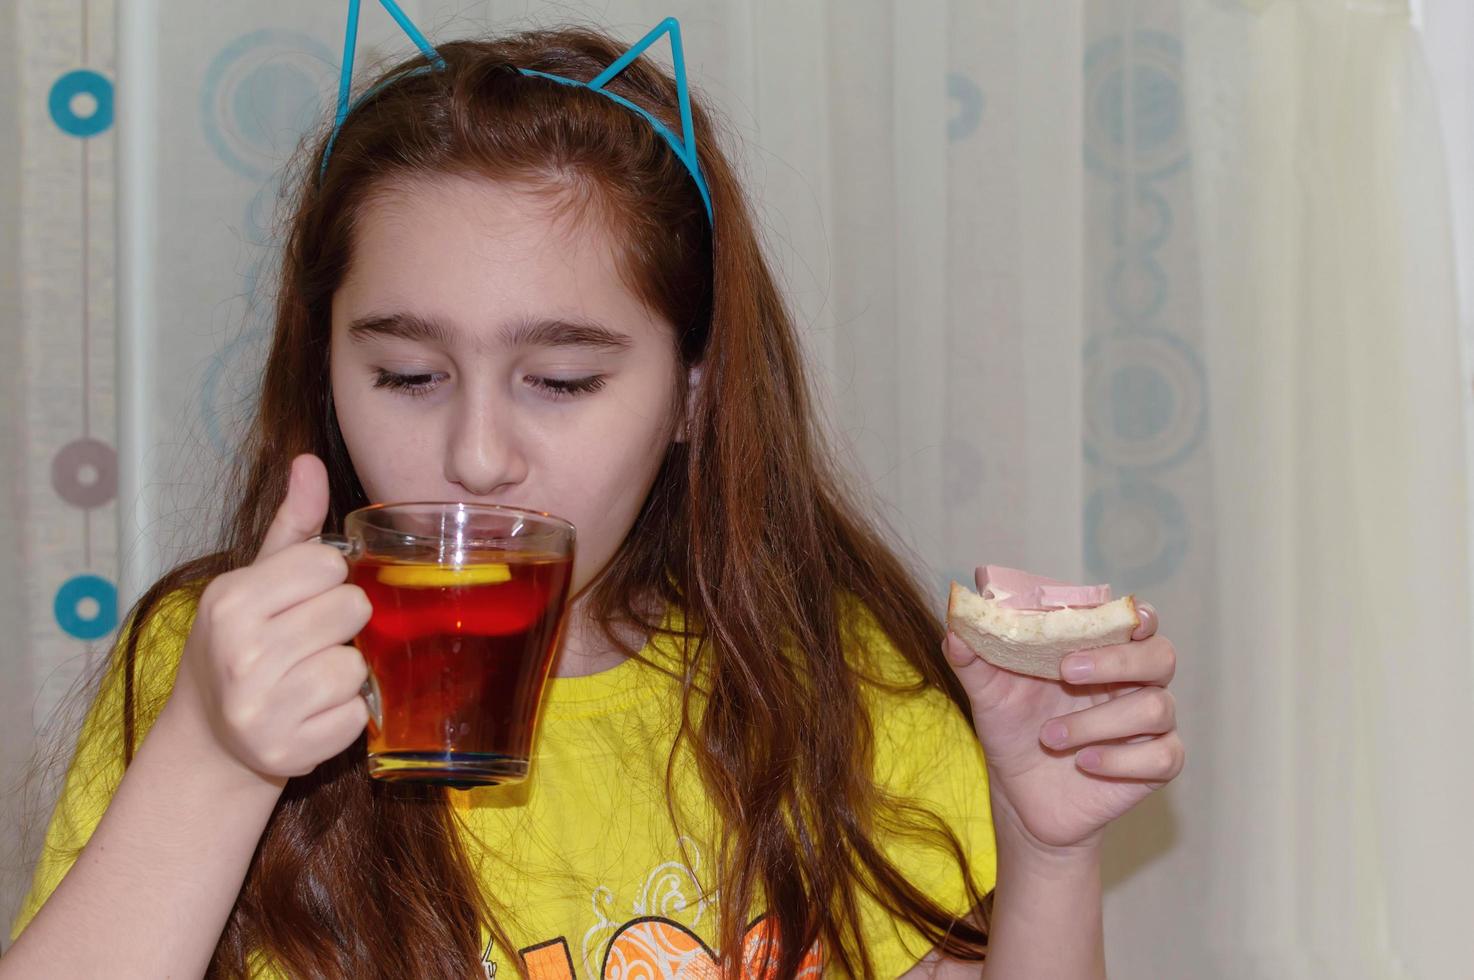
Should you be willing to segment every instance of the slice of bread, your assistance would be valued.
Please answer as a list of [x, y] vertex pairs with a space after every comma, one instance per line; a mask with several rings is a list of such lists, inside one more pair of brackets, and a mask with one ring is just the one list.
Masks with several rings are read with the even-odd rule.
[[1040, 612], [1007, 609], [955, 582], [951, 586], [947, 617], [948, 628], [989, 664], [1014, 672], [1054, 680], [1061, 680], [1060, 661], [1070, 652], [1128, 642], [1141, 621], [1131, 594], [1096, 607], [1059, 609]]

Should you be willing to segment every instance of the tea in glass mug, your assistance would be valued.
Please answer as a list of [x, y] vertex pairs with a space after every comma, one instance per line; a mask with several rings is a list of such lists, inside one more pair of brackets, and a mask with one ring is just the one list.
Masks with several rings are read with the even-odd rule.
[[364, 694], [370, 708], [367, 745], [369, 773], [377, 779], [427, 781], [461, 787], [516, 782], [526, 778], [543, 689], [564, 627], [576, 539], [573, 525], [553, 515], [507, 507], [461, 503], [374, 504], [348, 514], [342, 535], [322, 535], [320, 539], [343, 550], [349, 564], [349, 581], [363, 588], [373, 607], [372, 617], [354, 641], [370, 668]]

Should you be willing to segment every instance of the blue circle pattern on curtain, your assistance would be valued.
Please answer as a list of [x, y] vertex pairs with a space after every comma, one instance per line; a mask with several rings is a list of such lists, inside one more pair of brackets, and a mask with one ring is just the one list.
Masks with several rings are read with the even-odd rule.
[[80, 138], [91, 138], [99, 135], [111, 128], [114, 118], [114, 89], [111, 81], [96, 71], [85, 69], [78, 69], [62, 75], [51, 87], [48, 98], [48, 109], [53, 122], [66, 134]]
[[1142, 181], [1136, 183], [1128, 194], [1124, 188], [1118, 189], [1111, 202], [1111, 219], [1112, 245], [1123, 250], [1129, 245], [1148, 253], [1158, 250], [1168, 242], [1173, 232], [1173, 216], [1170, 203], [1151, 182]]
[[59, 625], [66, 633], [80, 640], [91, 641], [103, 638], [116, 629], [118, 618], [118, 599], [115, 584], [99, 576], [84, 573], [67, 580], [57, 591], [53, 605], [54, 615]]
[[241, 176], [258, 180], [268, 178], [281, 166], [302, 135], [321, 120], [323, 111], [322, 93], [330, 87], [331, 66], [337, 65], [337, 56], [316, 38], [300, 32], [266, 28], [243, 35], [222, 48], [207, 67], [201, 90], [201, 120], [206, 138], [220, 160]]
[[1187, 516], [1180, 500], [1168, 490], [1153, 483], [1127, 480], [1117, 488], [1096, 490], [1085, 503], [1085, 567], [1096, 574], [1105, 569], [1127, 591], [1167, 580], [1181, 563], [1189, 544]]
[[[80, 139], [89, 139], [109, 132], [115, 120], [115, 94], [112, 80], [92, 69], [75, 69], [60, 76], [49, 89], [47, 103], [49, 116], [61, 132]], [[85, 437], [70, 441], [54, 454], [51, 467], [52, 487], [58, 497], [79, 509], [90, 510], [112, 502], [116, 495], [116, 452], [100, 440]], [[117, 627], [118, 599], [116, 586], [106, 578], [93, 574], [79, 574], [62, 583], [53, 598], [53, 614], [59, 627], [68, 635], [86, 642], [104, 638]]]
[[1180, 41], [1171, 35], [1151, 30], [1134, 31], [1129, 47], [1121, 34], [1092, 44], [1084, 57], [1086, 162], [1095, 172], [1112, 177], [1134, 176], [1156, 179], [1170, 175], [1186, 165], [1188, 151], [1183, 102]]
[[953, 142], [963, 140], [977, 131], [982, 121], [985, 104], [984, 94], [976, 82], [967, 75], [959, 72], [951, 72], [946, 77], [948, 101], [956, 104], [956, 111], [947, 121], [947, 138]]
[[1084, 61], [1084, 155], [1087, 171], [1097, 179], [1096, 192], [1109, 196], [1109, 237], [1099, 314], [1114, 326], [1096, 325], [1084, 349], [1084, 456], [1100, 485], [1087, 498], [1084, 514], [1084, 563], [1091, 577], [1131, 591], [1165, 582], [1176, 572], [1191, 547], [1191, 522], [1184, 502], [1161, 478], [1196, 455], [1205, 442], [1208, 418], [1207, 375], [1200, 353], [1184, 332], [1171, 330], [1162, 322], [1183, 305], [1175, 296], [1168, 249], [1178, 231], [1172, 200], [1191, 194], [1183, 179], [1189, 160], [1179, 38], [1161, 31], [1144, 29], [1105, 37], [1088, 46]]
[[278, 179], [264, 181], [243, 210], [241, 228], [243, 241], [248, 248], [248, 269], [243, 275], [242, 294], [254, 314], [262, 306], [270, 307], [273, 296], [274, 278], [280, 243], [276, 238], [276, 208], [281, 189]]
[[1196, 351], [1178, 335], [1162, 330], [1138, 329], [1093, 336], [1085, 346], [1084, 409], [1086, 460], [1093, 465], [1127, 468], [1143, 474], [1164, 470], [1179, 464], [1201, 446], [1207, 430], [1206, 371]]
[[235, 428], [255, 407], [255, 393], [244, 385], [240, 379], [256, 377], [263, 362], [269, 333], [261, 316], [257, 315], [241, 329], [240, 334], [211, 356], [200, 387], [200, 410], [206, 436], [213, 448], [223, 456], [235, 452], [238, 433]]
[[224, 455], [233, 449], [235, 426], [252, 405], [252, 395], [240, 388], [235, 378], [255, 369], [264, 351], [274, 271], [274, 221], [280, 169], [305, 133], [324, 119], [323, 93], [331, 90], [338, 55], [316, 38], [303, 32], [264, 28], [244, 34], [224, 45], [209, 62], [201, 88], [200, 119], [205, 138], [221, 162], [241, 176], [261, 183], [242, 211], [242, 237], [254, 253], [241, 283], [249, 311], [239, 334], [211, 357], [200, 390], [200, 412], [210, 446]]

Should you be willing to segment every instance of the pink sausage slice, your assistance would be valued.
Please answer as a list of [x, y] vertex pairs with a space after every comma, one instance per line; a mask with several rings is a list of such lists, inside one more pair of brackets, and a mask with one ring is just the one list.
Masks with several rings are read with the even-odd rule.
[[1010, 594], [997, 602], [1001, 607], [1015, 610], [1040, 611], [1063, 608], [1091, 608], [1111, 601], [1110, 585], [1079, 586], [1066, 583], [1016, 569], [986, 564], [977, 570], [977, 582], [984, 598], [997, 599], [996, 591]]

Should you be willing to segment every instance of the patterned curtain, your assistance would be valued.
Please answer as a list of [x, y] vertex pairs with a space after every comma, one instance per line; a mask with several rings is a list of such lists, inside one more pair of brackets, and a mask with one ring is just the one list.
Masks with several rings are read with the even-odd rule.
[[[1468, 976], [1474, 968], [1468, 933], [1474, 900], [1457, 875], [1474, 864], [1474, 843], [1459, 822], [1474, 809], [1470, 568], [1471, 232], [1468, 102], [1434, 93], [1407, 0], [815, 0], [811, 2], [424, 0], [403, 5], [432, 39], [585, 19], [633, 40], [667, 13], [681, 17], [692, 82], [727, 120], [800, 325], [829, 429], [846, 465], [932, 584], [940, 614], [947, 581], [994, 562], [1139, 593], [1156, 604], [1183, 660], [1175, 690], [1191, 759], [1182, 778], [1113, 828], [1106, 874], [1110, 972], [1127, 977]], [[214, 474], [231, 452], [269, 325], [280, 169], [300, 138], [332, 109], [342, 24], [340, 3], [23, 0], [0, 6], [0, 352], [9, 368], [0, 387], [0, 524], [14, 544], [0, 558], [0, 613], [7, 631], [0, 696], [0, 784], [27, 794], [0, 793], [0, 917], [17, 903], [52, 783], [27, 765], [48, 747], [65, 753], [80, 689], [135, 595], [161, 568], [207, 544], [220, 516]], [[1474, 31], [1461, 0], [1423, 0], [1421, 10], [1445, 85], [1474, 59]], [[410, 49], [378, 5], [364, 3], [359, 70]]]

